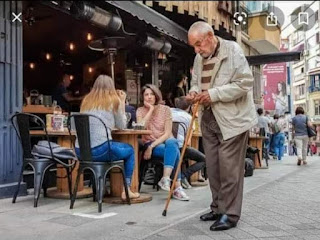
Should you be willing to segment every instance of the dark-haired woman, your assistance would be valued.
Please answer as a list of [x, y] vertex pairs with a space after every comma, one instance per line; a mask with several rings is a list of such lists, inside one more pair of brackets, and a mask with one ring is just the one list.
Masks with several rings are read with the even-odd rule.
[[[137, 119], [138, 123], [143, 123], [146, 129], [151, 130], [153, 134], [147, 135], [143, 135], [142, 140], [146, 149], [144, 153], [144, 160], [149, 160], [152, 156], [156, 157], [160, 157], [164, 159], [164, 165], [163, 176], [158, 184], [164, 191], [170, 191], [171, 180], [170, 176], [173, 170], [177, 170], [180, 154], [179, 146], [177, 141], [172, 134], [172, 117], [170, 107], [160, 104], [162, 100], [162, 96], [160, 90], [155, 86], [147, 83], [142, 90], [143, 106], [137, 109]], [[180, 169], [179, 172], [178, 178], [175, 184], [175, 191], [174, 189], [173, 197], [179, 200], [188, 201], [189, 199], [181, 186], [181, 182]]]

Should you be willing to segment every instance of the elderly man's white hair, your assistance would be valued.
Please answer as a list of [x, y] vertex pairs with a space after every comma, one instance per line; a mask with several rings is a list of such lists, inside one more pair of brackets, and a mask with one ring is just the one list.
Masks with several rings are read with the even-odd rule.
[[188, 34], [190, 34], [196, 32], [200, 33], [201, 34], [206, 34], [210, 32], [212, 32], [214, 35], [214, 32], [212, 28], [207, 22], [199, 21], [194, 23], [193, 23], [189, 29]]

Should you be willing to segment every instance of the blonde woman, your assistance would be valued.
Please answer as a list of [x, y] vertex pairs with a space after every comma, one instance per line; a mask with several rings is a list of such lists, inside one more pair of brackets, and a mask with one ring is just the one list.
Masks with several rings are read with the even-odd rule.
[[[142, 89], [142, 97], [144, 105], [137, 110], [137, 119], [138, 123], [144, 123], [147, 129], [153, 132], [149, 135], [143, 135], [142, 139], [145, 149], [144, 156], [144, 160], [149, 160], [152, 156], [156, 157], [160, 157], [164, 159], [164, 165], [163, 176], [158, 184], [162, 190], [170, 191], [171, 181], [170, 176], [173, 170], [177, 170], [177, 168], [180, 156], [180, 152], [178, 142], [172, 135], [172, 116], [170, 108], [162, 104], [162, 96], [160, 90], [155, 85], [147, 84]], [[188, 201], [189, 199], [181, 186], [181, 175], [179, 170], [178, 180], [175, 184], [175, 189], [173, 194], [173, 198], [183, 201]]]
[[[121, 129], [125, 128], [126, 126], [125, 103], [126, 95], [123, 91], [119, 91], [115, 89], [113, 81], [108, 75], [100, 75], [96, 80], [90, 92], [85, 97], [82, 102], [80, 109], [81, 113], [91, 114], [102, 119], [107, 127], [111, 129], [115, 127]], [[108, 146], [108, 140], [105, 129], [101, 122], [93, 117], [90, 121], [91, 150], [93, 161], [113, 161], [121, 159], [124, 159], [125, 175], [127, 184], [129, 187], [129, 198], [138, 198], [140, 193], [134, 193], [130, 190], [131, 180], [134, 168], [134, 150], [131, 145], [111, 140], [111, 133], [108, 128], [108, 133], [110, 141], [110, 150]], [[80, 155], [80, 150], [76, 142], [76, 151], [77, 155]], [[122, 199], [126, 199], [125, 192], [123, 189], [122, 195]], [[111, 151], [111, 159], [109, 159], [109, 151]]]

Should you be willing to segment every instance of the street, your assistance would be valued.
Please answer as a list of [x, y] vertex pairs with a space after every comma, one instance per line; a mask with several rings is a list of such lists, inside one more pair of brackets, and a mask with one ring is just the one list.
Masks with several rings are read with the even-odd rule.
[[12, 204], [10, 198], [0, 200], [0, 228], [1, 240], [28, 239], [94, 239], [98, 240], [127, 239], [198, 239], [287, 239], [320, 239], [320, 213], [319, 209], [320, 195], [319, 185], [320, 163], [318, 156], [309, 157], [308, 166], [297, 166], [295, 158], [286, 156], [282, 161], [270, 160], [269, 169], [256, 169], [252, 177], [245, 178], [244, 197], [242, 215], [237, 227], [227, 231], [213, 232], [208, 229], [213, 222], [203, 222], [198, 219], [200, 215], [208, 211], [210, 202], [210, 191], [208, 187], [194, 187], [187, 191], [192, 201], [183, 202], [172, 199], [166, 217], [161, 216], [167, 195], [165, 191], [156, 192], [152, 187], [144, 185], [142, 191], [152, 192], [153, 200], [147, 203], [128, 205], [112, 205], [104, 203], [102, 213], [98, 215], [97, 204], [90, 199], [77, 200], [73, 210], [69, 210], [69, 201], [46, 198], [40, 197], [38, 208], [33, 208], [33, 196], [18, 197], [16, 204]]

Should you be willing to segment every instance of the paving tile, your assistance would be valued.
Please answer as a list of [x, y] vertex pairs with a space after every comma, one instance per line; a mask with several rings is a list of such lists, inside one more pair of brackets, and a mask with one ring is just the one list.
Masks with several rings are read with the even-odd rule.
[[271, 225], [267, 224], [269, 225], [265, 225], [257, 226], [255, 227], [257, 228], [264, 231], [277, 231], [281, 230], [281, 229], [275, 226]]

